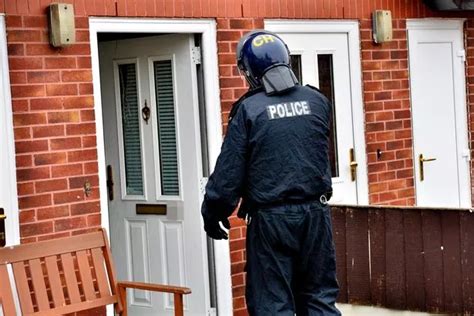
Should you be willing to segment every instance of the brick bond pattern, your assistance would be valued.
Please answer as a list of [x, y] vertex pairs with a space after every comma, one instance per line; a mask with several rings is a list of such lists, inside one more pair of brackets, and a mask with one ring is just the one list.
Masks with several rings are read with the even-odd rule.
[[[93, 107], [92, 84], [88, 24], [88, 19], [84, 17], [76, 19], [78, 44], [66, 49], [55, 49], [48, 44], [47, 21], [46, 16], [18, 16], [8, 15], [6, 21], [8, 29], [8, 47], [12, 98], [13, 102], [17, 173], [22, 243], [81, 233], [100, 225], [97, 164], [95, 118]], [[85, 180], [92, 184], [92, 194], [86, 198], [83, 187]]]
[[[420, 1], [388, 0], [264, 0], [260, 1], [236, 0], [67, 0], [75, 5], [78, 44], [62, 49], [49, 47], [45, 9], [51, 0], [0, 0], [0, 11], [7, 14], [8, 45], [13, 104], [18, 185], [22, 242], [30, 242], [85, 232], [100, 225], [95, 119], [93, 106], [90, 52], [88, 32], [88, 16], [216, 18], [217, 26], [219, 72], [220, 76], [222, 117], [225, 126], [232, 103], [246, 91], [245, 83], [239, 75], [235, 65], [235, 49], [237, 41], [244, 32], [253, 28], [263, 28], [263, 18], [358, 19], [360, 23], [362, 66], [370, 203], [382, 204], [414, 205], [413, 170], [406, 31], [406, 18], [435, 16]], [[230, 245], [232, 265], [232, 277], [235, 315], [245, 315], [244, 286], [245, 239], [246, 229], [244, 223], [233, 216]], [[370, 13], [375, 9], [390, 9], [394, 18], [394, 41], [380, 45], [372, 44]], [[474, 20], [469, 19], [467, 25], [468, 62], [467, 77], [469, 104], [473, 101], [474, 65]], [[82, 185], [86, 179], [92, 183], [92, 196], [84, 196]], [[471, 141], [474, 115], [470, 109], [469, 123]], [[384, 151], [380, 160], [376, 155], [377, 149]], [[456, 13], [444, 13], [444, 16], [456, 17]], [[463, 13], [461, 17], [473, 17], [472, 13]]]
[[[414, 195], [414, 187], [411, 118], [409, 94], [408, 59], [406, 28], [405, 20], [393, 20], [394, 34], [394, 40], [388, 43], [380, 44], [374, 44], [372, 40], [371, 20], [361, 20], [361, 37], [363, 80], [366, 128], [366, 142], [367, 150], [370, 200], [371, 204], [411, 205], [415, 204]], [[382, 152], [381, 157], [377, 157], [377, 149]]]

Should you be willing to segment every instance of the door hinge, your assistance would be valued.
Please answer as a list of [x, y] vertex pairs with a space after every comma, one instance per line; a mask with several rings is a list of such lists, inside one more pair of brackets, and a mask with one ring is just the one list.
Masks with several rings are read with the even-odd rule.
[[192, 57], [193, 63], [197, 65], [197, 64], [201, 64], [201, 48], [199, 47], [193, 47], [192, 50]]
[[462, 62], [465, 62], [466, 60], [466, 53], [464, 49], [460, 50], [459, 50], [457, 54], [457, 56], [461, 58]]
[[471, 160], [471, 156], [470, 151], [469, 149], [466, 149], [462, 151], [462, 156], [466, 161], [470, 161]]

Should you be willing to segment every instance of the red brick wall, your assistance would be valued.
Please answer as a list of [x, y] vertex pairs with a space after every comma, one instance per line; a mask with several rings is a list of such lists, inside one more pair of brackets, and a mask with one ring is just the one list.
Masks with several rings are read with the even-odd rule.
[[[7, 15], [8, 45], [11, 87], [13, 105], [18, 187], [20, 214], [20, 227], [22, 242], [28, 242], [80, 233], [100, 225], [95, 121], [93, 106], [91, 65], [87, 17], [76, 18], [78, 44], [62, 49], [52, 48], [48, 43], [47, 19], [45, 15], [32, 16]], [[89, 197], [85, 196], [83, 187], [86, 180], [92, 184], [92, 192]]]
[[[225, 123], [233, 101], [246, 91], [245, 84], [235, 67], [235, 48], [238, 38], [247, 30], [263, 27], [263, 18], [334, 19], [358, 19], [361, 24], [361, 45], [368, 167], [370, 202], [376, 204], [401, 204], [410, 205], [414, 204], [413, 170], [405, 18], [435, 16], [474, 16], [470, 13], [433, 13], [419, 0], [260, 0], [64, 0], [75, 5], [78, 44], [63, 50], [49, 47], [45, 11], [51, 0], [0, 0], [0, 11], [7, 14], [8, 43], [13, 103], [22, 242], [27, 242], [79, 233], [100, 225], [95, 120], [93, 106], [89, 39], [88, 34], [88, 16], [216, 18], [218, 31], [218, 55], [223, 119]], [[244, 286], [245, 238], [246, 228], [240, 220], [232, 218], [231, 242], [232, 276], [235, 314], [245, 314]], [[380, 45], [372, 44], [370, 13], [375, 9], [391, 9], [394, 20], [394, 41]], [[474, 23], [470, 18], [467, 31], [468, 65], [474, 64]], [[474, 99], [474, 67], [468, 66], [469, 105]], [[86, 179], [92, 183], [92, 196], [85, 197], [82, 187]], [[474, 114], [469, 115], [470, 126], [474, 126]], [[383, 151], [381, 159], [376, 156], [377, 148]]]
[[[371, 28], [371, 20], [361, 20], [361, 37], [363, 80], [366, 128], [366, 141], [368, 160], [369, 196], [370, 204], [414, 205], [415, 201], [414, 196], [414, 186], [411, 119], [409, 93], [408, 60], [406, 24], [406, 19], [394, 19], [393, 24], [393, 41], [381, 44], [373, 44]], [[378, 150], [382, 151], [380, 157], [376, 156]]]

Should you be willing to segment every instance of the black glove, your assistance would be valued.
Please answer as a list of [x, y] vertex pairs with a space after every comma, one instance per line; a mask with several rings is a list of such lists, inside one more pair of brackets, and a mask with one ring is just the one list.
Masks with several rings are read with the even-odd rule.
[[[225, 239], [226, 241], [228, 238], [228, 233], [224, 230], [223, 230], [219, 224], [219, 221], [215, 219], [205, 219], [204, 222], [204, 229], [208, 235], [210, 237], [217, 240]], [[226, 218], [221, 221], [223, 225], [226, 229], [230, 229], [231, 226], [229, 220]]]

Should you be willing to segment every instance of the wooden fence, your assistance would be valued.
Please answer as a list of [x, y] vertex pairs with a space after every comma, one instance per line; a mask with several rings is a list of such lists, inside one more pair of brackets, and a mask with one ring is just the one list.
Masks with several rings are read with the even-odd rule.
[[468, 210], [453, 209], [408, 208], [362, 206], [332, 206], [333, 232], [337, 255], [338, 278], [341, 288], [338, 302], [345, 303], [381, 306], [394, 309], [463, 314], [467, 315], [474, 314], [474, 213]]

